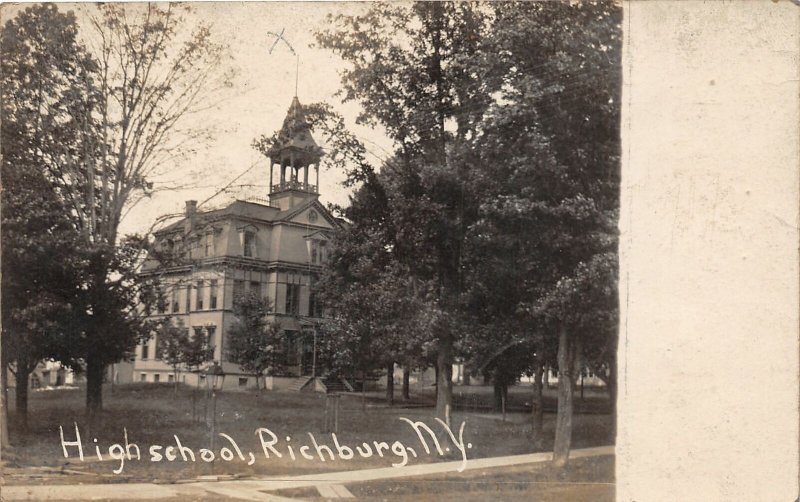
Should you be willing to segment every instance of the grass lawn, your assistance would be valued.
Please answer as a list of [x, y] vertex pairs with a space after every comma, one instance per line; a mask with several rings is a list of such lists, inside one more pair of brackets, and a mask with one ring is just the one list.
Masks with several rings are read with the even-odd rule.
[[[509, 501], [513, 500], [541, 502], [611, 502], [615, 499], [614, 480], [614, 456], [575, 459], [564, 469], [557, 469], [548, 464], [540, 464], [490, 469], [480, 472], [470, 472], [377, 482], [350, 484], [346, 487], [358, 500], [398, 502], [409, 501], [428, 501], [481, 502], [487, 500]], [[274, 491], [278, 495], [301, 498], [305, 500], [324, 500], [314, 488]]]
[[[106, 389], [102, 421], [91, 430], [84, 417], [84, 389], [32, 392], [29, 406], [29, 430], [24, 433], [15, 428], [13, 408], [11, 414], [13, 447], [6, 456], [5, 483], [13, 484], [83, 482], [159, 481], [167, 482], [207, 475], [267, 476], [304, 474], [391, 466], [407, 457], [408, 464], [461, 459], [461, 452], [454, 448], [444, 455], [426, 454], [414, 429], [398, 417], [423, 421], [436, 432], [445, 448], [445, 432], [433, 419], [433, 408], [425, 405], [430, 397], [424, 392], [414, 398], [415, 405], [405, 407], [400, 399], [393, 408], [387, 406], [373, 395], [363, 403], [361, 395], [343, 395], [340, 399], [337, 441], [352, 448], [384, 441], [390, 446], [396, 441], [415, 450], [416, 458], [407, 451], [400, 455], [384, 449], [383, 457], [373, 454], [369, 459], [355, 453], [352, 459], [332, 459], [323, 452], [324, 463], [313, 448], [310, 432], [317, 443], [336, 450], [332, 436], [325, 426], [326, 396], [318, 393], [281, 391], [245, 392], [225, 392], [218, 395], [216, 432], [230, 435], [245, 458], [241, 460], [228, 440], [218, 436], [215, 441], [216, 458], [213, 464], [200, 460], [200, 450], [210, 446], [210, 429], [205, 421], [192, 421], [192, 390], [181, 386], [176, 396], [169, 384], [133, 385], [115, 387], [113, 395]], [[554, 414], [545, 413], [545, 437], [538, 448], [534, 446], [528, 412], [509, 412], [506, 423], [496, 414], [483, 409], [457, 406], [451, 420], [456, 437], [461, 423], [465, 421], [464, 442], [467, 459], [527, 453], [551, 449], [554, 432]], [[575, 448], [611, 444], [610, 415], [595, 413], [575, 415], [573, 442]], [[109, 457], [109, 447], [115, 443], [124, 444], [123, 429], [127, 429], [128, 441], [139, 446], [142, 460], [114, 460]], [[256, 428], [267, 428], [277, 436], [276, 448], [283, 458], [265, 457], [261, 442], [255, 432]], [[70, 458], [63, 458], [58, 426], [63, 426], [66, 441], [75, 441], [75, 422], [80, 430], [85, 461], [77, 459], [77, 446], [69, 447]], [[176, 447], [176, 437], [195, 454], [196, 461], [184, 461], [177, 451], [175, 460], [167, 460], [166, 446]], [[491, 387], [458, 387], [455, 393], [470, 400], [469, 392], [491, 397]], [[530, 396], [530, 388], [513, 387], [509, 402]], [[154, 445], [161, 445], [161, 461], [151, 461], [150, 448]], [[205, 394], [197, 393], [197, 411], [202, 416], [205, 400]], [[306, 444], [314, 460], [303, 459], [298, 450]], [[227, 447], [234, 458], [228, 461], [219, 457], [222, 447]], [[94, 444], [99, 444], [104, 461], [97, 461]], [[602, 396], [598, 394], [590, 398], [601, 404]], [[288, 450], [293, 445], [294, 461]], [[120, 475], [112, 472], [123, 467]]]

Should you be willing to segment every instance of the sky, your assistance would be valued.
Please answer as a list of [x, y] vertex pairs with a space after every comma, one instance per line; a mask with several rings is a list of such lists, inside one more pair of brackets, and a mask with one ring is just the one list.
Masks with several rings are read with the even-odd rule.
[[[326, 102], [343, 115], [350, 129], [364, 141], [366, 147], [378, 157], [385, 158], [392, 145], [382, 131], [355, 125], [355, 119], [360, 109], [357, 103], [344, 104], [335, 95], [340, 88], [339, 72], [345, 64], [330, 51], [313, 47], [315, 31], [325, 27], [327, 14], [364, 12], [369, 6], [365, 3], [323, 2], [217, 3], [193, 3], [195, 11], [187, 21], [202, 20], [211, 23], [215, 38], [229, 44], [232, 57], [231, 64], [239, 70], [233, 88], [224, 101], [214, 108], [194, 115], [191, 120], [214, 125], [217, 133], [196, 156], [183, 163], [167, 166], [166, 176], [187, 182], [192, 188], [158, 192], [152, 198], [143, 200], [130, 210], [121, 224], [121, 234], [147, 231], [159, 216], [182, 212], [186, 200], [204, 201], [251, 166], [256, 165], [235, 184], [254, 184], [223, 193], [200, 206], [201, 210], [221, 207], [238, 197], [266, 197], [269, 174], [268, 160], [250, 146], [261, 135], [270, 135], [280, 127], [295, 93], [296, 58], [284, 44], [280, 43], [270, 52], [276, 38], [267, 32], [283, 33], [300, 57], [297, 94], [301, 103]], [[326, 167], [323, 157], [320, 175], [320, 201], [346, 204], [348, 191], [340, 185], [344, 175]], [[80, 23], [86, 20], [85, 13], [94, 8], [91, 4], [59, 4], [60, 11], [74, 10]]]

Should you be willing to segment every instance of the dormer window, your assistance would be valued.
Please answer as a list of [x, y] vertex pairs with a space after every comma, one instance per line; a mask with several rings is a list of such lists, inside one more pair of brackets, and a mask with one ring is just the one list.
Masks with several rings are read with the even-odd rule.
[[190, 258], [188, 250], [188, 246], [186, 246], [181, 236], [177, 236], [173, 241], [173, 252], [176, 257]]
[[255, 233], [250, 231], [245, 231], [243, 238], [243, 253], [245, 257], [256, 257], [256, 246]]
[[214, 255], [214, 234], [210, 232], [204, 235], [204, 256], [209, 257]]
[[171, 238], [169, 238], [163, 241], [162, 242], [162, 250], [171, 255], [174, 252], [175, 244], [174, 240]]
[[255, 258], [258, 256], [257, 251], [257, 241], [256, 236], [257, 228], [251, 225], [247, 225], [238, 229], [239, 233], [240, 243], [242, 247], [242, 256], [246, 257]]

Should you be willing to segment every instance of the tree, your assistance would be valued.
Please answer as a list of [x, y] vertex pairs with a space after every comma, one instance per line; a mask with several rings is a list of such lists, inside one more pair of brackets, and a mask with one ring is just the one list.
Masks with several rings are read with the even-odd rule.
[[190, 371], [197, 371], [201, 367], [210, 361], [212, 361], [214, 356], [215, 346], [211, 345], [207, 337], [188, 334], [188, 328], [184, 328], [184, 343], [181, 348], [181, 361], [186, 368]]
[[[181, 342], [180, 349], [180, 361], [187, 371], [196, 372], [203, 366], [214, 358], [215, 347], [210, 344], [207, 336], [199, 336], [197, 332], [191, 335], [188, 328], [179, 323], [178, 327], [182, 329], [184, 334], [180, 335]], [[193, 421], [196, 416], [196, 409], [197, 387], [192, 387], [192, 411]]]
[[[212, 360], [215, 347], [210, 345], [207, 337], [199, 336], [196, 332], [193, 337], [180, 319], [174, 325], [170, 317], [161, 321], [156, 335], [157, 339], [157, 349], [161, 359], [172, 368], [174, 377], [174, 391], [177, 396], [179, 373], [182, 368], [191, 371], [197, 371], [203, 365]], [[194, 420], [196, 408], [196, 389], [192, 388], [192, 415]]]
[[[334, 28], [317, 35], [318, 41], [351, 65], [342, 75], [344, 99], [362, 104], [361, 122], [381, 124], [395, 142], [396, 155], [382, 165], [379, 175], [365, 168], [352, 178], [381, 187], [371, 191], [375, 204], [366, 211], [353, 213], [352, 223], [380, 244], [353, 251], [352, 264], [366, 256], [371, 260], [384, 250], [424, 293], [420, 295], [439, 321], [427, 323], [426, 341], [434, 343], [437, 362], [437, 413], [442, 414], [451, 400], [449, 371], [455, 353], [483, 356], [489, 347], [500, 347], [494, 367], [501, 393], [510, 376], [533, 369], [540, 383], [545, 365], [558, 363], [560, 378], [555, 460], [562, 465], [568, 457], [572, 411], [571, 388], [579, 358], [598, 362], [605, 357], [613, 368], [616, 321], [616, 258], [619, 185], [620, 8], [610, 1], [577, 3], [552, 2], [488, 4], [417, 3], [410, 7], [374, 6], [366, 15], [334, 18]], [[528, 357], [510, 358], [505, 352], [510, 346], [526, 350]], [[541, 423], [541, 387], [538, 383], [535, 422]]]
[[2, 239], [5, 249], [2, 265], [3, 323], [3, 369], [12, 366], [16, 381], [16, 415], [19, 425], [24, 429], [27, 425], [27, 400], [30, 374], [43, 359], [51, 359], [63, 353], [69, 340], [74, 340], [79, 328], [75, 320], [79, 315], [73, 310], [80, 307], [73, 301], [80, 286], [80, 280], [73, 267], [81, 262], [77, 237], [52, 196], [47, 201], [48, 188], [37, 172], [21, 173], [4, 163], [2, 202], [3, 206]]
[[74, 16], [59, 13], [54, 5], [41, 5], [27, 8], [5, 24], [0, 35], [2, 123], [0, 146], [2, 150], [2, 239], [5, 251], [2, 263], [3, 329], [1, 374], [5, 390], [6, 368], [13, 367], [17, 383], [16, 412], [20, 425], [25, 428], [27, 421], [27, 392], [30, 373], [42, 359], [57, 359], [76, 368], [70, 349], [81, 330], [80, 322], [86, 305], [82, 296], [82, 287], [87, 265], [87, 251], [68, 215], [69, 210], [43, 172], [43, 164], [65, 148], [80, 149], [83, 141], [69, 114], [80, 101], [78, 95], [87, 72], [91, 70], [91, 60], [76, 38], [77, 28]]
[[509, 184], [506, 194], [481, 208], [485, 219], [493, 223], [505, 239], [517, 240], [526, 255], [517, 257], [527, 299], [517, 304], [520, 314], [542, 330], [545, 354], [557, 347], [559, 378], [559, 405], [554, 452], [555, 464], [564, 464], [568, 458], [571, 434], [572, 392], [580, 358], [595, 360], [602, 353], [613, 367], [618, 315], [616, 284], [617, 223], [619, 202], [620, 7], [611, 1], [573, 3], [559, 2], [501, 4], [494, 7], [493, 42], [503, 49], [493, 63], [505, 106], [500, 107], [482, 140], [485, 152], [509, 152], [497, 167], [507, 170], [493, 178], [510, 180], [519, 187]]
[[273, 374], [280, 372], [283, 365], [282, 336], [280, 325], [276, 322], [268, 322], [266, 318], [270, 310], [266, 300], [261, 298], [256, 294], [251, 292], [234, 299], [234, 314], [236, 319], [228, 330], [226, 347], [228, 360], [239, 365], [242, 370], [256, 377], [256, 386], [261, 390], [260, 378], [268, 371]]
[[[105, 366], [127, 356], [138, 341], [149, 335], [147, 299], [129, 294], [131, 290], [144, 292], [143, 280], [134, 273], [147, 247], [141, 246], [137, 252], [131, 244], [145, 244], [141, 237], [124, 243], [118, 236], [119, 224], [130, 209], [156, 189], [152, 180], [165, 165], [191, 153], [208, 132], [184, 127], [186, 115], [214, 105], [219, 91], [227, 87], [229, 75], [223, 62], [223, 47], [212, 40], [209, 28], [201, 25], [187, 33], [181, 12], [187, 9], [181, 6], [148, 4], [143, 6], [100, 4], [90, 23], [94, 31], [88, 36], [94, 57], [91, 65], [82, 66], [81, 91], [76, 93], [79, 99], [70, 115], [82, 139], [81, 149], [63, 148], [43, 163], [60, 196], [68, 206], [70, 215], [92, 251], [87, 297], [90, 306], [81, 343], [77, 344], [87, 375], [87, 410], [92, 416], [102, 408], [102, 385]], [[112, 330], [117, 336], [107, 336]]]
[[426, 292], [405, 266], [396, 260], [394, 246], [386, 238], [386, 227], [392, 223], [386, 195], [381, 184], [381, 176], [370, 172], [350, 200], [350, 204], [342, 213], [351, 223], [334, 235], [327, 263], [318, 286], [322, 301], [335, 316], [335, 321], [326, 326], [326, 336], [334, 348], [331, 362], [334, 368], [344, 371], [354, 371], [362, 377], [385, 369], [387, 377], [387, 404], [393, 404], [394, 396], [393, 376], [395, 363], [414, 365], [421, 362], [425, 354], [433, 350], [425, 345], [426, 332], [430, 330], [435, 312], [424, 299]]
[[[352, 275], [346, 279], [336, 275], [338, 271], [330, 271], [323, 275], [320, 287], [326, 307], [336, 314], [334, 320], [326, 325], [325, 336], [333, 349], [329, 363], [337, 372], [354, 372], [362, 378], [385, 369], [387, 381], [386, 396], [387, 404], [392, 405], [394, 401], [394, 390], [393, 379], [395, 363], [410, 364], [420, 359], [423, 351], [420, 334], [426, 329], [423, 318], [425, 310], [413, 295], [407, 276], [386, 270], [372, 269], [373, 264], [366, 264], [369, 258], [365, 258], [360, 265], [348, 271]], [[335, 240], [329, 255], [329, 260], [341, 263], [342, 255], [349, 253], [342, 246], [342, 240]]]
[[174, 391], [177, 396], [179, 376], [179, 371], [186, 363], [186, 350], [189, 345], [189, 335], [188, 330], [180, 319], [175, 325], [170, 318], [162, 320], [156, 335], [158, 357], [173, 369]]
[[[385, 219], [380, 240], [392, 246], [394, 258], [422, 288], [430, 292], [432, 311], [444, 312], [450, 317], [457, 316], [462, 281], [461, 268], [463, 234], [472, 213], [468, 205], [471, 200], [465, 190], [464, 164], [451, 160], [452, 145], [471, 135], [474, 122], [471, 117], [481, 115], [481, 108], [487, 104], [486, 95], [476, 91], [482, 80], [472, 64], [484, 34], [486, 20], [481, 10], [468, 3], [420, 2], [411, 6], [375, 5], [363, 16], [338, 16], [330, 20], [335, 28], [316, 34], [321, 46], [332, 50], [352, 66], [341, 74], [345, 101], [358, 101], [363, 107], [359, 122], [382, 125], [395, 142], [397, 157], [383, 166], [382, 173], [392, 171], [382, 183], [390, 200], [390, 225]], [[447, 322], [431, 322], [426, 337], [436, 348], [438, 373], [437, 392], [437, 414], [444, 418], [452, 402], [451, 372], [454, 346], [460, 335]]]

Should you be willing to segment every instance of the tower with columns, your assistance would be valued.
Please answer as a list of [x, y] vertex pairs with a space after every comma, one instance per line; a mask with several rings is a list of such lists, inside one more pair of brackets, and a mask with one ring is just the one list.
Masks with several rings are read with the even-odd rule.
[[[313, 139], [304, 111], [297, 97], [295, 95], [280, 130], [276, 136], [276, 140], [271, 149], [267, 152], [270, 160], [270, 204], [285, 210], [290, 209], [306, 201], [310, 198], [319, 198], [319, 162], [322, 155], [322, 150]], [[310, 172], [313, 167], [315, 176], [315, 185], [309, 182]], [[278, 182], [275, 183], [275, 167], [278, 167]]]

